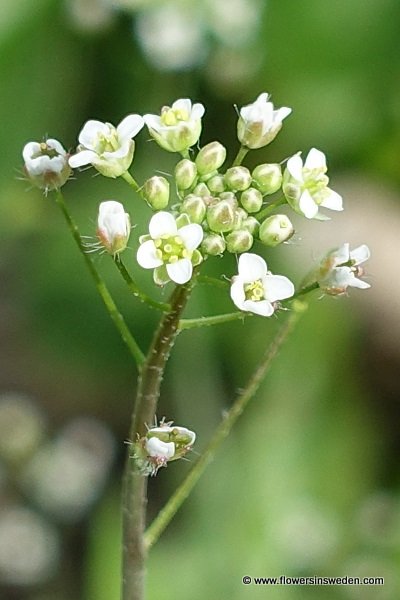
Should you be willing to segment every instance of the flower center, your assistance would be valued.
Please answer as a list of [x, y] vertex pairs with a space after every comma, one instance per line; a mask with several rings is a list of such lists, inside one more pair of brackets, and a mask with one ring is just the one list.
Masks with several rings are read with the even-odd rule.
[[245, 296], [246, 300], [249, 300], [257, 302], [262, 300], [265, 298], [264, 293], [264, 289], [263, 284], [261, 278], [251, 283], [244, 285]]
[[174, 263], [183, 258], [191, 259], [193, 253], [186, 248], [183, 241], [179, 235], [170, 236], [166, 235], [154, 240], [154, 243], [157, 249], [156, 254], [164, 263]]
[[188, 112], [184, 109], [173, 109], [167, 106], [162, 108], [161, 115], [161, 120], [164, 125], [169, 126], [173, 126], [177, 124], [182, 121], [188, 121], [190, 116]]
[[329, 179], [326, 174], [325, 176], [326, 168], [319, 168], [311, 169], [303, 168], [304, 184], [304, 188], [308, 190], [310, 194], [313, 198], [316, 203], [319, 204], [322, 202], [325, 196], [325, 191], [329, 183]]
[[97, 133], [97, 136], [94, 144], [96, 148], [96, 152], [101, 155], [105, 152], [114, 152], [119, 149], [120, 146], [116, 130], [114, 127], [109, 127], [109, 131], [107, 133], [101, 132]]
[[48, 146], [46, 142], [41, 142], [39, 150], [31, 157], [33, 158], [37, 158], [43, 156], [47, 156], [51, 158], [54, 158], [59, 156], [59, 154], [55, 149]]

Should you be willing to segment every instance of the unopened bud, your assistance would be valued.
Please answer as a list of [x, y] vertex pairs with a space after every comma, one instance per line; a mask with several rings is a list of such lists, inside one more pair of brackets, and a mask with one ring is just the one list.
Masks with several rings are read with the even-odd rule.
[[242, 224], [245, 219], [247, 219], [248, 215], [246, 211], [242, 208], [240, 207], [235, 210], [235, 219], [233, 229], [240, 229], [242, 228]]
[[252, 175], [256, 183], [258, 188], [262, 194], [267, 195], [272, 194], [279, 190], [281, 186], [282, 182], [282, 172], [280, 164], [266, 164], [268, 163], [259, 165], [253, 170]]
[[210, 191], [215, 194], [219, 194], [225, 191], [226, 189], [225, 183], [224, 176], [220, 174], [216, 174], [218, 175], [215, 175], [207, 181], [207, 185]]
[[203, 198], [199, 196], [193, 194], [189, 194], [184, 200], [180, 208], [181, 212], [188, 214], [192, 223], [196, 223], [201, 224], [201, 223], [205, 217], [206, 211], [206, 205]]
[[68, 156], [61, 143], [54, 139], [49, 139], [45, 142], [29, 142], [24, 146], [23, 153], [25, 172], [32, 183], [46, 193], [51, 190], [57, 189], [64, 185], [72, 173], [72, 171], [68, 163]]
[[252, 247], [253, 243], [253, 237], [251, 233], [247, 230], [236, 230], [228, 234], [226, 237], [227, 250], [232, 253], [242, 253], [248, 251]]
[[203, 182], [197, 184], [195, 188], [193, 190], [193, 194], [204, 197], [207, 197], [211, 196], [210, 190], [209, 189], [207, 185]]
[[265, 245], [274, 247], [290, 239], [294, 233], [293, 225], [287, 216], [282, 214], [283, 215], [274, 215], [269, 217], [260, 225], [259, 234], [260, 239]]
[[196, 178], [197, 174], [197, 169], [195, 163], [187, 159], [183, 159], [178, 162], [175, 168], [175, 178], [178, 189], [182, 190], [186, 190], [190, 188], [193, 184]]
[[159, 176], [153, 176], [145, 182], [142, 188], [142, 192], [143, 196], [149, 205], [155, 210], [161, 210], [167, 207], [169, 202], [170, 186], [166, 178]]
[[201, 246], [201, 249], [204, 254], [214, 256], [222, 255], [226, 248], [226, 244], [224, 239], [222, 236], [215, 233], [211, 233], [204, 236]]
[[225, 181], [227, 185], [231, 190], [236, 191], [243, 191], [250, 187], [252, 181], [252, 177], [250, 171], [245, 167], [239, 166], [229, 168], [225, 175]]
[[254, 217], [252, 216], [248, 216], [247, 218], [242, 221], [242, 228], [245, 229], [250, 232], [253, 236], [257, 235], [259, 230], [260, 224], [258, 220]]
[[226, 150], [224, 146], [215, 140], [203, 147], [199, 152], [195, 160], [198, 171], [200, 175], [205, 175], [217, 171], [224, 162], [226, 157]]
[[213, 203], [207, 208], [207, 221], [211, 230], [217, 233], [229, 232], [233, 229], [235, 221], [235, 210], [232, 205], [228, 200], [221, 200]]
[[129, 238], [131, 228], [129, 215], [125, 211], [123, 205], [117, 201], [109, 200], [101, 203], [99, 209], [97, 227], [97, 235], [103, 247], [112, 255], [117, 255], [125, 249]]
[[242, 192], [241, 196], [240, 201], [244, 209], [249, 213], [255, 213], [259, 211], [262, 207], [263, 197], [260, 191], [252, 187], [251, 187], [246, 190]]

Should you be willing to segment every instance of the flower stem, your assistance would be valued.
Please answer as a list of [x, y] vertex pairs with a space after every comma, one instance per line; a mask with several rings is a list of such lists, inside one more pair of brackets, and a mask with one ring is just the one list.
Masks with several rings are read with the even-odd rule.
[[232, 164], [233, 167], [241, 165], [242, 162], [249, 151], [249, 149], [244, 146], [241, 146]]
[[236, 311], [236, 312], [212, 316], [207, 317], [203, 317], [188, 319], [181, 319], [179, 322], [179, 330], [183, 330], [188, 329], [205, 326], [210, 326], [224, 323], [236, 320], [243, 320], [251, 314], [240, 311]]
[[121, 176], [136, 192], [140, 193], [140, 186], [128, 171], [125, 171]]
[[299, 297], [304, 295], [320, 287], [318, 282], [315, 282], [303, 287], [295, 293], [293, 297], [289, 300], [292, 300]]
[[143, 302], [154, 308], [158, 309], [164, 312], [170, 311], [170, 305], [166, 303], [157, 302], [147, 295], [141, 291], [136, 283], [127, 270], [120, 256], [116, 255], [114, 258], [114, 261], [123, 278], [127, 284], [131, 292]]
[[[180, 317], [186, 305], [194, 283], [193, 279], [185, 285], [177, 285], [170, 299], [170, 311], [163, 316], [155, 334], [139, 377], [135, 408], [130, 429], [130, 441], [135, 442], [138, 437], [143, 437], [147, 430], [147, 426], [154, 422], [161, 383], [168, 358], [172, 347], [177, 335]], [[146, 550], [144, 544], [144, 536], [147, 496], [147, 477], [143, 475], [136, 469], [134, 461], [127, 453], [123, 487], [122, 509], [123, 517], [123, 553], [122, 576], [122, 600], [144, 600], [144, 591]]]
[[212, 285], [216, 287], [218, 287], [222, 289], [226, 289], [229, 285], [229, 281], [220, 279], [205, 275], [198, 275], [197, 280], [197, 282], [201, 284]]
[[145, 358], [138, 344], [129, 329], [122, 315], [118, 310], [116, 305], [103, 280], [94, 265], [90, 257], [86, 252], [78, 229], [65, 203], [62, 193], [58, 190], [56, 193], [56, 200], [62, 211], [71, 233], [85, 261], [89, 271], [95, 283], [98, 292], [103, 301], [106, 308], [110, 316], [121, 336], [128, 348], [138, 367], [143, 363]]
[[306, 309], [307, 304], [298, 302], [296, 309], [291, 312], [288, 318], [266, 351], [259, 365], [250, 378], [247, 385], [239, 395], [225, 417], [218, 426], [203, 453], [196, 462], [184, 480], [148, 528], [145, 534], [145, 545], [147, 550], [151, 548], [160, 536], [190, 493], [223, 441], [228, 435], [236, 422], [250, 401], [254, 396], [267, 373], [273, 360]]
[[271, 213], [278, 207], [282, 205], [287, 203], [287, 199], [283, 196], [274, 202], [268, 205], [262, 210], [258, 213], [254, 215], [257, 219], [258, 220], [262, 219], [267, 216]]

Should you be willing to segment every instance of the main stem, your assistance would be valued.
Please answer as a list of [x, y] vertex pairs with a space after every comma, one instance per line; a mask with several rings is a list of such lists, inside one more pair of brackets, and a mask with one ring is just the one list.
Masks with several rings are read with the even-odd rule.
[[[164, 315], [155, 334], [139, 376], [135, 407], [130, 432], [130, 441], [135, 442], [137, 438], [145, 435], [147, 430], [146, 426], [151, 426], [154, 422], [161, 383], [168, 358], [177, 334], [179, 321], [190, 294], [193, 285], [190, 281], [188, 284], [176, 287], [170, 299], [171, 310]], [[135, 467], [134, 461], [128, 454], [126, 462], [123, 487], [122, 511], [123, 527], [122, 591], [122, 600], [144, 600], [145, 566], [146, 552], [144, 543], [147, 497], [147, 477], [141, 474]]]

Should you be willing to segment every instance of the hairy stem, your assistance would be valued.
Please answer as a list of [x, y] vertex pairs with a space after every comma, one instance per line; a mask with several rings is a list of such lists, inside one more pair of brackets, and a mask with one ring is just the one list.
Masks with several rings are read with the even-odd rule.
[[[147, 430], [146, 425], [151, 426], [154, 422], [161, 383], [168, 358], [177, 334], [179, 321], [190, 294], [193, 285], [192, 281], [185, 285], [177, 286], [170, 299], [170, 311], [163, 316], [154, 337], [139, 377], [135, 408], [130, 431], [130, 439], [133, 443], [139, 437], [143, 437]], [[143, 476], [135, 467], [135, 463], [128, 454], [125, 468], [122, 503], [123, 525], [122, 600], [144, 600], [145, 565], [146, 553], [144, 541], [147, 495], [147, 477]]]
[[145, 536], [145, 543], [147, 551], [154, 544], [165, 529], [190, 493], [223, 441], [227, 437], [235, 423], [257, 391], [278, 352], [290, 334], [308, 305], [296, 301], [295, 309], [290, 314], [286, 322], [282, 327], [266, 351], [260, 363], [250, 378], [246, 386], [238, 396], [225, 417], [218, 426], [203, 453], [195, 463], [184, 480], [146, 531]]
[[118, 310], [116, 305], [103, 280], [94, 265], [90, 257], [86, 252], [78, 229], [65, 203], [62, 193], [58, 190], [56, 193], [56, 200], [62, 211], [70, 231], [84, 259], [90, 273], [95, 283], [98, 292], [103, 301], [106, 308], [110, 316], [136, 363], [139, 367], [143, 363], [145, 358], [138, 344], [129, 329], [122, 315]]
[[179, 323], [179, 330], [182, 330], [206, 326], [210, 326], [238, 320], [244, 321], [245, 317], [251, 316], [251, 313], [245, 313], [242, 311], [236, 311], [236, 312], [206, 317], [201, 317], [189, 319], [181, 319]]
[[127, 284], [131, 292], [144, 303], [145, 303], [152, 307], [165, 312], [170, 310], [170, 304], [158, 302], [154, 300], [149, 296], [142, 292], [137, 284], [131, 276], [127, 270], [119, 255], [114, 256], [114, 261], [123, 278]]

